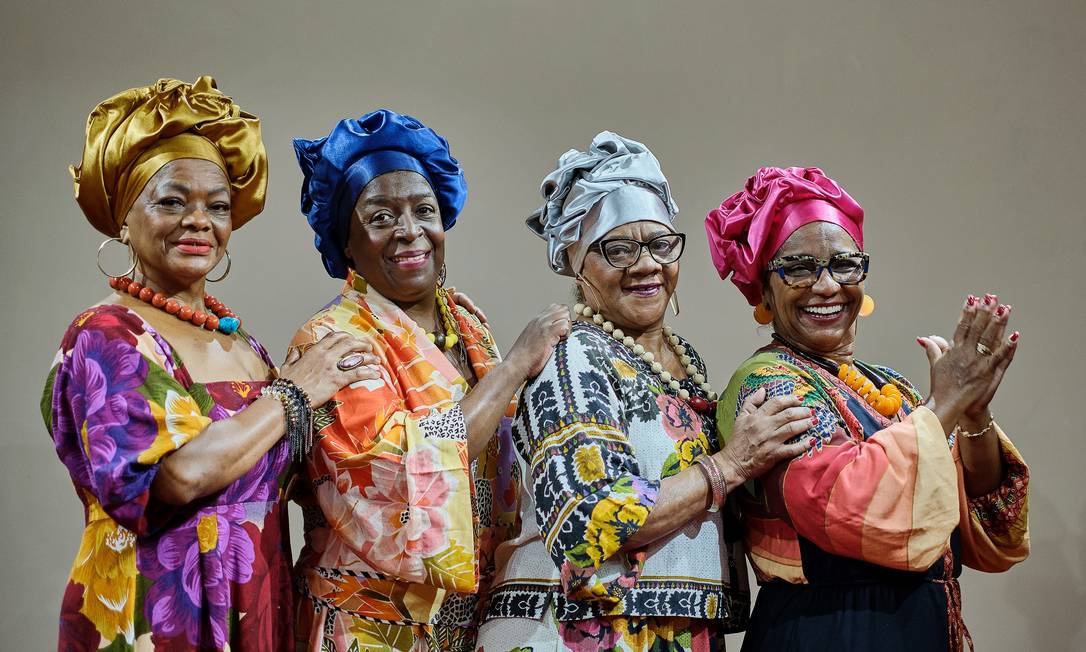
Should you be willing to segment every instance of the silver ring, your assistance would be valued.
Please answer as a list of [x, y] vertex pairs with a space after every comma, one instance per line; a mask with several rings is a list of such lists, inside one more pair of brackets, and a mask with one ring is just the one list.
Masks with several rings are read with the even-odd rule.
[[337, 368], [342, 371], [348, 371], [356, 368], [360, 366], [364, 363], [364, 355], [359, 353], [357, 354], [350, 354], [340, 359], [337, 363]]
[[977, 341], [976, 348], [977, 353], [983, 356], [990, 356], [992, 353], [991, 349], [982, 343]]

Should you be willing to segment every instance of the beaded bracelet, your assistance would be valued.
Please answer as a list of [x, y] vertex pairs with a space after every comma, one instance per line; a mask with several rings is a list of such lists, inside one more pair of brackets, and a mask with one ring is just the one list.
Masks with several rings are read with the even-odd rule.
[[965, 438], [973, 438], [982, 436], [988, 432], [994, 425], [994, 414], [990, 413], [990, 420], [985, 428], [976, 433], [969, 433], [959, 426], [958, 425], [955, 429], [959, 435]]
[[310, 400], [306, 392], [292, 381], [285, 378], [277, 378], [261, 390], [261, 396], [271, 396], [276, 398], [283, 406], [286, 416], [286, 433], [289, 443], [291, 458], [300, 461], [305, 459], [312, 447], [313, 438], [312, 427], [313, 412]]
[[716, 513], [724, 503], [726, 496], [726, 488], [721, 471], [715, 461], [708, 455], [702, 455], [695, 460], [705, 476], [711, 491], [711, 499], [706, 511], [712, 513]]

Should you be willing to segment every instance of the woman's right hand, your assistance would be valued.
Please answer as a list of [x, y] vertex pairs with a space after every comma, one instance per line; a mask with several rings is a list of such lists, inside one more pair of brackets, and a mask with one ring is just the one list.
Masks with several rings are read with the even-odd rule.
[[569, 334], [572, 322], [569, 308], [560, 304], [552, 304], [527, 324], [512, 346], [506, 360], [518, 366], [525, 380], [533, 378], [538, 375], [546, 364], [558, 342]]
[[775, 397], [767, 401], [765, 387], [748, 396], [735, 420], [731, 436], [725, 448], [714, 455], [719, 466], [732, 469], [740, 483], [759, 477], [783, 460], [794, 458], [806, 452], [810, 445], [806, 440], [790, 444], [784, 443], [808, 430], [813, 424], [813, 410], [802, 406], [801, 400], [794, 395]]
[[939, 354], [927, 347], [931, 370], [931, 408], [939, 418], [946, 432], [950, 432], [963, 414], [985, 412], [1013, 358], [1017, 345], [1017, 333], [1008, 338], [1003, 337], [1010, 311], [1009, 306], [999, 304], [996, 296], [988, 294], [981, 300], [971, 296], [966, 299], [951, 345]]
[[372, 351], [372, 345], [346, 333], [336, 332], [326, 335], [302, 353], [296, 348], [290, 349], [279, 376], [292, 381], [308, 395], [313, 407], [323, 405], [340, 389], [355, 382], [380, 378], [380, 360]]

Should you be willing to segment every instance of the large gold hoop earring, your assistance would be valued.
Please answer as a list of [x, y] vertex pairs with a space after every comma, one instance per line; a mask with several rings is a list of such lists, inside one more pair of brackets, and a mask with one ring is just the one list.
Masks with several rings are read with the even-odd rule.
[[[136, 257], [129, 246], [127, 246], [119, 237], [112, 237], [103, 241], [98, 248], [96, 261], [98, 269], [102, 273], [109, 278], [119, 278], [128, 276], [134, 273], [137, 266], [137, 262]], [[112, 242], [116, 242], [123, 245], [128, 249], [129, 257], [132, 263], [129, 269], [118, 275], [113, 275], [104, 270], [101, 261], [101, 255], [105, 247]]]
[[228, 249], [224, 250], [224, 251], [227, 262], [227, 266], [224, 272], [217, 278], [206, 278], [207, 281], [213, 283], [221, 281], [227, 277], [231, 270], [232, 262], [229, 253]]

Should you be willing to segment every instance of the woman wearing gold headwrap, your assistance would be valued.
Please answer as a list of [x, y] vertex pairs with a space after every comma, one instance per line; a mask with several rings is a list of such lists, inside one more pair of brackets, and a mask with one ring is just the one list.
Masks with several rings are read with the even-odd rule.
[[345, 384], [376, 377], [367, 345], [346, 336], [328, 336], [303, 355], [290, 356], [279, 375], [265, 349], [242, 329], [236, 315], [204, 291], [207, 277], [225, 255], [230, 233], [263, 210], [267, 165], [258, 121], [217, 90], [210, 76], [189, 85], [172, 79], [121, 93], [100, 104], [89, 116], [83, 161], [73, 171], [76, 198], [92, 226], [130, 249], [132, 268], [108, 281], [116, 292], [79, 314], [65, 333], [42, 397], [43, 416], [85, 509], [86, 527], [62, 602], [59, 650], [268, 650], [289, 649], [293, 636], [287, 520], [279, 503], [292, 452], [303, 453], [312, 402], [322, 403]]

